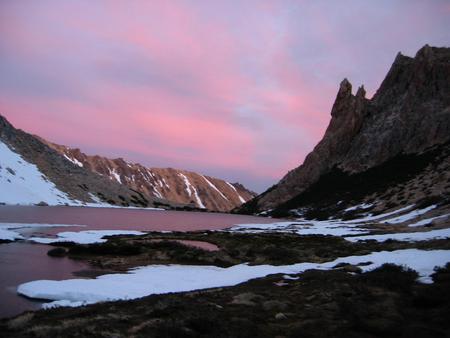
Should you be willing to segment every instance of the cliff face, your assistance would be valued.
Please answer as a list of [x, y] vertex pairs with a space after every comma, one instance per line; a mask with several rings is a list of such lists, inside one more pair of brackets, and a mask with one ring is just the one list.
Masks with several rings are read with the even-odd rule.
[[198, 208], [204, 208], [215, 211], [228, 211], [243, 204], [257, 195], [238, 183], [230, 183], [220, 179], [188, 171], [170, 168], [148, 168], [140, 164], [128, 162], [121, 158], [111, 159], [99, 156], [90, 156], [83, 153], [78, 149], [74, 149], [41, 140], [60, 154], [67, 160], [79, 167], [86, 169], [113, 182], [118, 183], [156, 199], [162, 199], [181, 204], [186, 204]]
[[332, 172], [339, 172], [349, 176], [363, 173], [401, 155], [420, 154], [430, 147], [444, 144], [450, 140], [450, 48], [435, 48], [428, 45], [419, 50], [414, 58], [398, 54], [390, 70], [373, 98], [369, 100], [365, 98], [365, 90], [361, 86], [353, 96], [351, 84], [345, 79], [341, 84], [331, 112], [331, 120], [323, 138], [307, 157], [302, 165], [291, 171], [276, 185], [243, 207], [244, 211], [256, 212], [276, 208], [294, 199], [301, 200], [301, 195], [309, 190], [326, 175]]

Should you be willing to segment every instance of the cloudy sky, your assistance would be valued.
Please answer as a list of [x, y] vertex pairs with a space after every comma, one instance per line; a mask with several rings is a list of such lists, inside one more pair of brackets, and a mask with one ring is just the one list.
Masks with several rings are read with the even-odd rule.
[[276, 182], [289, 170], [299, 165], [320, 139], [329, 121], [329, 115], [340, 81], [346, 76], [355, 87], [364, 84], [370, 97], [376, 90], [398, 52], [412, 56], [423, 44], [450, 46], [450, 1], [379, 0], [375, 1], [203, 0], [102, 1], [98, 0], [0, 0], [0, 112], [18, 127], [58, 143], [81, 148], [85, 153], [119, 157], [150, 166], [183, 168], [242, 183], [259, 192]]

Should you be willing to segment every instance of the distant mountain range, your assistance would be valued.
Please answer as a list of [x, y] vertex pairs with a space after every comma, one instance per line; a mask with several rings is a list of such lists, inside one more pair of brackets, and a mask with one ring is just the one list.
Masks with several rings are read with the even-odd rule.
[[38, 136], [34, 136], [13, 127], [4, 117], [0, 116], [0, 203], [13, 204], [66, 204], [73, 205], [100, 204], [121, 206], [158, 207], [184, 209], [201, 209], [213, 211], [229, 211], [257, 195], [238, 183], [230, 183], [220, 179], [183, 170], [168, 168], [148, 168], [140, 164], [128, 162], [122, 159], [110, 159], [99, 156], [90, 156], [83, 153], [78, 149], [73, 149], [49, 142]]
[[426, 45], [412, 58], [399, 53], [382, 84], [372, 99], [367, 99], [362, 85], [353, 95], [351, 83], [346, 78], [342, 81], [331, 112], [331, 121], [322, 139], [306, 158], [303, 164], [287, 173], [280, 182], [235, 211], [242, 213], [262, 213], [275, 216], [300, 215], [316, 218], [325, 218], [338, 215], [346, 217], [346, 213], [366, 209], [375, 212], [404, 205], [428, 205], [432, 203], [449, 209], [450, 194], [450, 48], [437, 48]]

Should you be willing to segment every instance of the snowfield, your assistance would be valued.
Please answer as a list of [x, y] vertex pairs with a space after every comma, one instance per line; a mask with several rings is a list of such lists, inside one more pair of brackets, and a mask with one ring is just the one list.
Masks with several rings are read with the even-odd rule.
[[26, 161], [20, 156], [12, 150], [4, 143], [0, 141], [0, 202], [7, 204], [19, 204], [32, 205], [43, 201], [50, 205], [62, 205], [66, 204], [75, 205], [82, 205], [79, 201], [72, 200], [67, 194], [57, 189], [55, 185], [46, 178], [39, 170], [37, 166]]
[[217, 287], [233, 286], [252, 279], [274, 274], [295, 274], [303, 272], [309, 269], [329, 269], [340, 263], [346, 263], [358, 265], [364, 262], [371, 262], [371, 264], [359, 266], [364, 271], [368, 271], [378, 267], [385, 263], [391, 263], [406, 266], [415, 270], [420, 274], [419, 281], [430, 284], [431, 280], [430, 276], [436, 266], [443, 266], [450, 261], [450, 250], [436, 250], [428, 251], [412, 249], [387, 252], [375, 252], [367, 255], [343, 257], [332, 261], [320, 264], [312, 263], [302, 263], [282, 266], [264, 265], [251, 266], [244, 264], [237, 265], [227, 268], [222, 268], [214, 266], [160, 265], [154, 265], [133, 269], [125, 274], [112, 274], [100, 276], [95, 279], [73, 279], [60, 281], [42, 280], [34, 281], [22, 284], [17, 289], [17, 293], [31, 298], [52, 300], [44, 307], [65, 306], [79, 306], [98, 302], [135, 299], [154, 294], [189, 291]]
[[[66, 193], [61, 191], [50, 181], [42, 173], [37, 166], [24, 160], [22, 157], [12, 150], [4, 143], [0, 141], [0, 203], [11, 205], [33, 205], [44, 202], [50, 205], [62, 205], [92, 207], [121, 208], [132, 209], [159, 210], [165, 210], [160, 208], [123, 207], [111, 205], [102, 201], [90, 192], [90, 196], [94, 203], [87, 203], [70, 198]], [[66, 159], [82, 167], [80, 162], [76, 163], [74, 159], [68, 158], [66, 155]], [[7, 233], [2, 231], [0, 235], [6, 237]]]

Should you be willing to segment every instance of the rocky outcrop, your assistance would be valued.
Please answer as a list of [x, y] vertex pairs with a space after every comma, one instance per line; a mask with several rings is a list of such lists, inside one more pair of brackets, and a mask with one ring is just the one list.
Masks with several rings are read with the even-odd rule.
[[361, 86], [353, 96], [351, 84], [345, 79], [341, 84], [331, 112], [331, 120], [323, 138], [307, 157], [302, 165], [291, 171], [276, 185], [243, 207], [240, 211], [257, 212], [276, 208], [293, 200], [300, 201], [301, 195], [305, 193], [321, 180], [326, 175], [333, 172], [349, 176], [363, 173], [399, 156], [415, 154], [419, 155], [431, 147], [444, 144], [450, 140], [450, 48], [437, 48], [426, 45], [412, 58], [399, 53], [385, 79], [372, 99], [365, 99], [365, 89]]
[[184, 170], [169, 168], [148, 168], [138, 163], [131, 163], [121, 158], [111, 159], [105, 157], [86, 155], [78, 149], [74, 149], [41, 140], [64, 157], [67, 161], [101, 176], [113, 182], [121, 184], [145, 195], [181, 204], [186, 204], [196, 208], [206, 209], [214, 211], [228, 211], [245, 203], [257, 195], [238, 183], [230, 183], [224, 180]]

